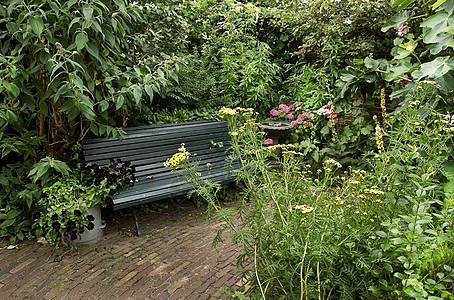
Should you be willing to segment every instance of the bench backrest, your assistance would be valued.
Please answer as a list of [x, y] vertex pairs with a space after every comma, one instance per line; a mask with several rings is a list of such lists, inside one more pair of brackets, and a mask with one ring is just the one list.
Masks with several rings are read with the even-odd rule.
[[[129, 161], [134, 165], [136, 170], [135, 174], [137, 181], [134, 186], [123, 191], [114, 196], [114, 210], [162, 199], [185, 193], [194, 187], [184, 184], [183, 180], [177, 178], [176, 174], [162, 164], [176, 152], [183, 142], [187, 150], [192, 154], [197, 154], [190, 160], [199, 162], [199, 172], [203, 175], [199, 178], [220, 182], [232, 181], [231, 171], [226, 164], [227, 151], [230, 138], [226, 122], [210, 121], [198, 121], [160, 125], [145, 126], [125, 129], [126, 134], [121, 140], [109, 138], [88, 138], [83, 141], [83, 150], [85, 163], [95, 163], [99, 165], [107, 165], [110, 158]], [[223, 143], [225, 147], [218, 147], [216, 143]], [[210, 167], [206, 168], [209, 162]]]

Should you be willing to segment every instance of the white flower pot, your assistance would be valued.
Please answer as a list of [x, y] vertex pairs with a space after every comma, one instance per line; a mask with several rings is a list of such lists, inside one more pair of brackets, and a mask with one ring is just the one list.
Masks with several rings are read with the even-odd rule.
[[101, 209], [99, 205], [92, 207], [87, 209], [88, 215], [93, 215], [94, 219], [93, 224], [94, 222], [94, 227], [91, 231], [84, 227], [84, 231], [82, 234], [78, 234], [77, 239], [72, 241], [73, 246], [82, 246], [95, 244], [101, 240], [103, 236], [103, 230], [106, 226], [106, 222], [101, 218]]

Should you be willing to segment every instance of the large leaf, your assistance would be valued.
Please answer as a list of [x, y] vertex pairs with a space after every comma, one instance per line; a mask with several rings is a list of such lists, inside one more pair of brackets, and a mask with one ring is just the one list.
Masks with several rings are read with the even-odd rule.
[[431, 16], [419, 25], [423, 28], [424, 39], [422, 40], [426, 43], [435, 43], [437, 35], [442, 34], [440, 33], [445, 33], [449, 26], [454, 25], [454, 16], [446, 11], [438, 11], [435, 15]]
[[409, 72], [413, 69], [414, 65], [408, 60], [403, 60], [399, 65], [391, 67], [385, 77], [385, 80], [388, 81], [392, 81], [399, 77], [400, 76], [405, 75], [403, 74]]
[[435, 78], [435, 82], [437, 82], [440, 86], [440, 91], [447, 93], [453, 90], [454, 90], [454, 71], [452, 70], [442, 76], [437, 78]]
[[405, 24], [409, 18], [409, 12], [407, 11], [402, 11], [398, 13], [397, 13], [386, 22], [381, 29], [382, 32], [385, 32], [392, 28], [399, 28]]
[[421, 64], [419, 72], [414, 73], [416, 81], [423, 78], [427, 78], [432, 79], [440, 77], [444, 75], [454, 68], [454, 58], [447, 56], [445, 57], [439, 57], [434, 60], [433, 61]]

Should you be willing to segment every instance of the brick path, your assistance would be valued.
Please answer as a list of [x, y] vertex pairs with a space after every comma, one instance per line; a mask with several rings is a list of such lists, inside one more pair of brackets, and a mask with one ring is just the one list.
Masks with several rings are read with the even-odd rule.
[[238, 271], [236, 267], [236, 259], [239, 254], [239, 248], [231, 244], [229, 234], [225, 235], [224, 242], [213, 249], [211, 244], [216, 234], [216, 227], [221, 226], [222, 221], [210, 226], [206, 221], [204, 208], [197, 209], [193, 204], [188, 202], [179, 205], [166, 203], [171, 207], [160, 212], [140, 212], [138, 216], [141, 228], [146, 237], [136, 237], [132, 216], [123, 211], [110, 217], [105, 217], [107, 224], [102, 241], [95, 245], [80, 247], [78, 252], [64, 254], [62, 250], [53, 250], [52, 246], [35, 243], [20, 244], [17, 249], [7, 250], [4, 246], [0, 250], [0, 299], [110, 299], [114, 298], [129, 299], [225, 299], [228, 295], [220, 292], [220, 287], [239, 289]]

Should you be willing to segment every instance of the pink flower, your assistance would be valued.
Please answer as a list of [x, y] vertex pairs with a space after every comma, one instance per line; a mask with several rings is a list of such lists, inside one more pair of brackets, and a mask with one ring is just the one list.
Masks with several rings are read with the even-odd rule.
[[408, 25], [408, 23], [405, 23], [402, 27], [398, 29], [397, 37], [398, 35], [398, 37], [402, 37], [404, 35], [403, 31]]
[[271, 115], [274, 116], [279, 116], [280, 113], [276, 109], [272, 109], [270, 112]]
[[298, 125], [298, 122], [296, 121], [291, 121], [292, 126], [294, 126]]
[[280, 109], [285, 111], [288, 110], [288, 106], [284, 104], [280, 104], [279, 106], [279, 110]]
[[402, 27], [397, 30], [399, 31], [403, 31], [408, 25], [408, 23], [405, 23]]
[[299, 119], [295, 122], [298, 122], [296, 123], [300, 125], [304, 122], [303, 121], [302, 119]]
[[288, 114], [287, 117], [288, 119], [292, 120], [294, 117], [294, 115], [292, 114]]
[[453, 99], [449, 98], [448, 97], [447, 102], [451, 102], [452, 100]]
[[268, 145], [271, 145], [275, 142], [271, 139], [269, 138], [265, 140], [264, 143]]
[[310, 123], [305, 124], [306, 128], [309, 128], [313, 126], [312, 122], [308, 122]]
[[327, 110], [330, 110], [331, 108], [331, 106], [329, 105], [325, 105], [325, 107], [323, 107]]

